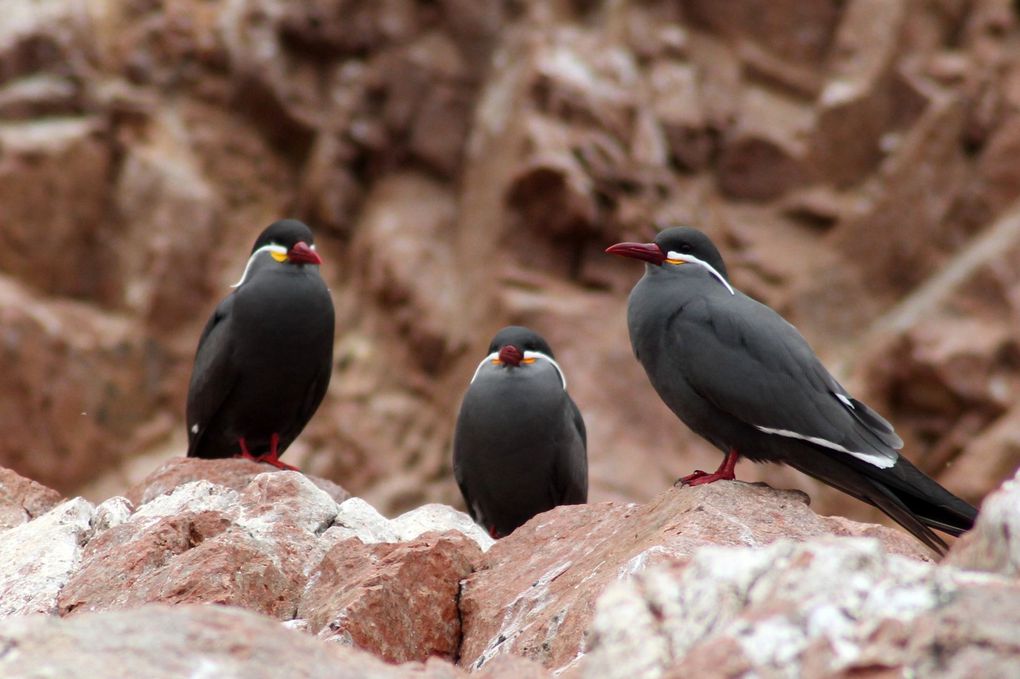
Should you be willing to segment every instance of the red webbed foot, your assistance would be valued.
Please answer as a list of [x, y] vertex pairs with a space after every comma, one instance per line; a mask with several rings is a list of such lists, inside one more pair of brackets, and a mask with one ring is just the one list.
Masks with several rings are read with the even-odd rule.
[[275, 433], [271, 435], [270, 446], [270, 451], [264, 455], [256, 456], [251, 454], [243, 437], [239, 439], [239, 444], [241, 449], [241, 453], [238, 457], [260, 463], [267, 463], [281, 470], [300, 471], [298, 467], [282, 462], [279, 458], [278, 448], [279, 446], [279, 435]]
[[707, 473], [701, 470], [697, 470], [686, 476], [679, 478], [674, 484], [674, 486], [693, 486], [709, 484], [721, 480], [735, 480], [735, 468], [736, 464], [739, 459], [739, 454], [735, 448], [731, 448], [725, 457], [718, 469], [712, 473]]

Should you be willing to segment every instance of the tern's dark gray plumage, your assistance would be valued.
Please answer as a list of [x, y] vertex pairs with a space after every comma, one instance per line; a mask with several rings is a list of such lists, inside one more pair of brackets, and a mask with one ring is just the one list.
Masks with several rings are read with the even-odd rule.
[[256, 240], [243, 274], [232, 293], [219, 304], [203, 330], [196, 353], [187, 400], [188, 456], [204, 458], [247, 457], [285, 468], [294, 468], [279, 461], [279, 457], [300, 433], [319, 406], [330, 381], [334, 330], [334, 311], [330, 294], [318, 270], [321, 263], [310, 228], [296, 220], [281, 220], [267, 227]]
[[456, 424], [454, 443], [454, 473], [471, 516], [494, 537], [506, 536], [535, 515], [559, 505], [585, 503], [587, 498], [586, 430], [581, 414], [566, 390], [566, 380], [547, 342], [535, 332], [520, 326], [503, 328], [492, 340], [488, 354], [479, 365], [464, 397]]
[[726, 453], [723, 464], [713, 475], [699, 471], [679, 481], [693, 485], [731, 478], [738, 458], [787, 464], [880, 509], [936, 551], [943, 551], [946, 545], [930, 528], [957, 535], [972, 527], [977, 510], [940, 486], [898, 453], [903, 444], [889, 423], [869, 407], [851, 396], [826, 370], [799, 332], [776, 312], [733, 288], [718, 250], [706, 235], [692, 228], [672, 228], [661, 232], [652, 243], [621, 243], [607, 248], [607, 252], [646, 261], [645, 274], [630, 293], [627, 320], [633, 349], [659, 396], [690, 428]]

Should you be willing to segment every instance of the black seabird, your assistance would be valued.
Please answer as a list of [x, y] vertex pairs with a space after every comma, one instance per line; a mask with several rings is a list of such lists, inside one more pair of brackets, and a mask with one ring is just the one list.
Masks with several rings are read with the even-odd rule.
[[646, 261], [645, 274], [631, 292], [628, 305], [628, 326], [633, 349], [659, 396], [687, 426], [727, 454], [716, 473], [696, 472], [677, 481], [692, 486], [734, 477], [734, 467], [741, 456], [756, 462], [782, 462], [880, 509], [934, 550], [942, 553], [947, 546], [930, 528], [956, 536], [971, 528], [977, 512], [971, 505], [954, 496], [899, 454], [902, 442], [886, 419], [848, 393], [826, 370], [799, 332], [773, 310], [733, 288], [718, 250], [706, 235], [692, 228], [671, 228], [660, 232], [653, 243], [617, 243], [605, 252]]
[[490, 344], [488, 354], [477, 367], [461, 406], [455, 429], [453, 462], [455, 476], [471, 516], [495, 538], [504, 537], [534, 516], [559, 505], [586, 503], [587, 496], [586, 428], [580, 412], [566, 390], [566, 379], [547, 342], [535, 332], [521, 326], [508, 326], [499, 331]]
[[256, 240], [242, 276], [232, 292], [218, 306], [204, 328], [197, 349], [187, 400], [188, 456], [204, 458], [245, 457], [288, 469], [296, 469], [278, 459], [308, 423], [323, 398], [330, 380], [334, 331], [334, 312], [331, 296], [318, 270], [322, 260], [315, 250], [311, 229], [297, 220], [280, 220], [267, 227]]

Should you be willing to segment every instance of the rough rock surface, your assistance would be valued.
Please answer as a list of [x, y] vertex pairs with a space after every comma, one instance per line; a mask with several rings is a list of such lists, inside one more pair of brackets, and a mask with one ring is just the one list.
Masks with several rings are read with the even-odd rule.
[[[196, 667], [216, 676], [260, 676], [270, 652], [272, 672], [317, 676], [307, 665], [309, 656], [365, 676], [514, 678], [587, 677], [733, 676], [749, 672], [769, 676], [854, 676], [879, 669], [934, 677], [1007, 676], [1020, 660], [1020, 596], [1011, 532], [1017, 521], [1019, 476], [991, 496], [974, 532], [955, 543], [943, 565], [936, 565], [920, 543], [901, 530], [813, 513], [804, 493], [735, 481], [666, 491], [647, 504], [608, 502], [557, 508], [538, 516], [496, 544], [461, 512], [433, 503], [389, 520], [362, 498], [335, 499], [302, 473], [274, 471], [258, 474], [234, 460], [181, 460], [152, 475], [152, 486], [135, 488], [140, 505], [117, 495], [96, 506], [74, 498], [0, 534], [0, 677], [62, 676], [77, 657], [74, 673], [109, 663], [125, 676], [192, 676]], [[21, 479], [28, 496], [54, 498]]]
[[974, 529], [961, 538], [946, 559], [946, 563], [971, 570], [991, 572], [1015, 578], [1020, 575], [1020, 516], [1017, 510], [1020, 505], [1020, 470], [1016, 476], [988, 497], [982, 505], [979, 517]]
[[[140, 505], [116, 496], [96, 507], [81, 498], [68, 501], [31, 520], [0, 533], [0, 551], [5, 567], [0, 574], [0, 618], [38, 612], [71, 617], [156, 603], [211, 603], [245, 608], [394, 661], [423, 660], [436, 655], [454, 659], [460, 646], [459, 581], [470, 573], [492, 541], [471, 519], [451, 508], [429, 505], [389, 521], [361, 499], [350, 498], [340, 503], [308, 477], [295, 472], [265, 471], [262, 466], [240, 461], [182, 459], [153, 474], [150, 485], [137, 488]], [[25, 505], [37, 510], [54, 493], [4, 470], [10, 489], [22, 488]]]
[[[475, 670], [501, 654], [523, 655], [557, 671], [569, 666], [583, 651], [594, 602], [608, 585], [660, 564], [685, 563], [704, 545], [760, 547], [781, 539], [808, 539], [829, 535], [852, 535], [866, 527], [818, 516], [807, 506], [805, 494], [795, 491], [777, 491], [767, 487], [736, 482], [719, 482], [710, 485], [668, 490], [646, 505], [607, 503], [558, 508], [536, 517], [493, 547], [465, 583], [462, 595], [464, 634], [460, 663]], [[885, 550], [921, 561], [931, 560], [925, 549], [903, 532], [871, 525]]]
[[5, 564], [0, 571], [0, 616], [23, 615], [36, 612], [52, 613], [56, 611], [58, 596], [80, 564], [85, 543], [94, 509], [91, 504], [79, 497], [61, 504], [36, 519], [0, 534], [0, 563]]
[[[3, 352], [0, 464], [67, 493], [98, 501], [142, 480], [163, 459], [183, 452], [183, 398], [197, 337], [209, 311], [240, 273], [254, 233], [280, 215], [302, 217], [315, 227], [337, 308], [336, 369], [325, 405], [287, 457], [316, 476], [333, 480], [390, 515], [430, 502], [460, 502], [448, 468], [453, 412], [493, 330], [509, 322], [535, 325], [554, 345], [589, 427], [592, 500], [646, 501], [681, 474], [719, 459], [662, 406], [629, 352], [624, 303], [638, 271], [601, 253], [610, 241], [650, 237], [658, 223], [688, 222], [702, 226], [723, 244], [735, 283], [788, 315], [849, 387], [897, 424], [911, 459], [974, 503], [1020, 467], [1019, 360], [1016, 201], [1020, 196], [1020, 51], [1017, 14], [1008, 0], [954, 0], [541, 2], [396, 0], [389, 2], [239, 0], [115, 3], [6, 0], [0, 48], [0, 311]], [[805, 489], [821, 512], [873, 520], [877, 515], [853, 500], [782, 468], [741, 466], [740, 477]]]
[[649, 678], [667, 676], [737, 676], [814, 677], [851, 676], [878, 671], [898, 675], [953, 677], [1006, 676], [1017, 667], [1020, 637], [1020, 586], [1014, 579], [971, 573], [889, 554], [873, 539], [838, 540], [817, 538], [799, 544], [784, 540], [754, 552], [718, 546], [703, 549], [679, 572], [665, 568], [650, 570], [612, 585], [598, 601], [587, 654], [581, 661], [580, 675], [593, 678]]
[[57, 492], [41, 484], [21, 476], [10, 469], [0, 468], [0, 532], [29, 521], [43, 514], [60, 502], [61, 497]]
[[[235, 459], [201, 460], [181, 457], [171, 459], [156, 469], [126, 492], [125, 497], [135, 505], [141, 505], [161, 495], [169, 493], [182, 484], [202, 480], [237, 491], [242, 491], [257, 475], [281, 471], [269, 465], [239, 458]], [[317, 477], [307, 477], [312, 483], [325, 492], [336, 502], [340, 503], [351, 497], [347, 491], [331, 481]]]
[[[975, 504], [1020, 467], [1020, 169], [1020, 17], [1010, 0], [653, 0], [631, 1], [389, 0], [385, 2], [246, 0], [128, 1], [4, 0], [0, 37], [0, 376], [0, 464], [57, 490], [41, 490], [6, 472], [0, 478], [0, 608], [6, 616], [38, 611], [68, 617], [7, 620], [85, 634], [92, 620], [130, 627], [133, 613], [113, 609], [155, 602], [234, 602], [316, 635], [318, 620], [365, 631], [369, 622], [343, 619], [344, 605], [404, 625], [382, 590], [358, 586], [310, 619], [298, 618], [314, 573], [337, 545], [360, 540], [365, 559], [420, 555], [453, 573], [420, 575], [444, 593], [467, 561], [484, 569], [468, 577], [460, 602], [465, 667], [491, 657], [477, 673], [597, 672], [576, 654], [593, 642], [596, 594], [627, 572], [631, 610], [648, 613], [646, 593], [681, 582], [705, 545], [729, 545], [735, 573], [756, 573], [758, 548], [784, 559], [814, 554], [823, 536], [873, 536], [885, 544], [840, 540], [827, 569], [865, 563], [867, 576], [920, 597], [866, 637], [870, 617], [841, 628], [839, 614], [803, 619], [767, 586], [811, 569], [796, 562], [759, 591], [780, 606], [774, 626], [757, 603], [734, 609], [682, 659], [709, 675], [763, 668], [792, 675], [973, 674], [1016, 655], [1012, 591], [995, 578], [1016, 575], [1014, 489], [992, 498], [978, 529], [954, 546], [947, 562], [992, 573], [979, 582], [939, 565], [911, 584], [888, 572], [919, 552], [908, 536], [867, 523], [879, 515], [853, 499], [782, 467], [740, 465], [738, 476], [810, 493], [815, 516], [795, 494], [736, 484], [661, 494], [678, 475], [717, 464], [720, 454], [686, 430], [655, 396], [629, 348], [623, 306], [638, 271], [601, 252], [612, 241], [650, 238], [660, 223], [700, 225], [722, 244], [734, 283], [794, 321], [845, 385], [895, 423], [911, 461]], [[301, 217], [315, 228], [337, 314], [334, 377], [322, 409], [285, 458], [310, 472], [307, 478], [236, 461], [163, 461], [184, 451], [183, 402], [196, 340], [209, 311], [237, 278], [258, 229], [281, 216]], [[592, 506], [552, 511], [496, 546], [462, 514], [449, 466], [453, 413], [489, 336], [507, 322], [533, 325], [551, 340], [588, 424]], [[434, 618], [445, 642], [413, 648], [380, 634], [362, 642], [396, 658], [452, 647], [446, 612]], [[408, 593], [413, 563], [357, 576]], [[652, 672], [674, 673], [681, 649], [657, 634]], [[790, 641], [781, 660], [748, 640], [785, 632]], [[27, 673], [53, 650], [0, 655]], [[934, 581], [958, 594], [942, 607], [924, 607]], [[464, 671], [435, 660], [405, 672], [457, 676]], [[603, 625], [598, 654], [627, 641]], [[830, 611], [825, 599], [802, 590], [806, 611]], [[179, 652], [182, 635], [169, 634], [156, 658]], [[865, 599], [836, 607], [884, 616]], [[233, 657], [239, 675], [260, 672]]]
[[300, 633], [282, 629], [278, 623], [253, 613], [227, 607], [150, 605], [130, 610], [87, 614], [66, 619], [36, 616], [0, 621], [0, 647], [17, 649], [0, 654], [0, 674], [11, 679], [29, 679], [58, 676], [99, 676], [121, 679], [139, 677], [175, 679], [207, 676], [228, 679], [252, 679], [288, 676], [329, 679], [395, 679], [414, 676], [424, 679], [449, 679], [466, 676], [455, 668], [436, 662], [396, 667], [361, 651], [336, 644], [324, 644]]
[[[356, 537], [337, 543], [324, 555], [311, 573], [297, 609], [297, 616], [305, 621], [309, 630], [318, 630], [318, 637], [369, 650], [390, 662], [400, 662], [437, 656], [453, 660], [459, 652], [461, 639], [461, 618], [458, 604], [460, 581], [470, 573], [482, 555], [479, 548], [462, 535], [451, 533], [429, 535], [396, 544], [378, 543], [367, 546]], [[380, 613], [385, 616], [386, 624], [381, 624]]]

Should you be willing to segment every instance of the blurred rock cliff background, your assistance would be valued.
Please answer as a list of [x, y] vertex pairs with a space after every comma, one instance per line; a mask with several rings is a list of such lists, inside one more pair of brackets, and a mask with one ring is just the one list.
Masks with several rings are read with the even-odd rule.
[[[185, 449], [183, 406], [194, 347], [209, 312], [239, 276], [256, 233], [278, 217], [296, 216], [315, 228], [337, 309], [335, 369], [328, 399], [285, 459], [335, 481], [391, 514], [427, 501], [460, 502], [450, 471], [451, 433], [460, 397], [493, 332], [509, 322], [530, 325], [550, 339], [588, 424], [592, 499], [646, 500], [695, 467], [714, 468], [720, 455], [686, 430], [656, 397], [630, 351], [625, 320], [626, 296], [641, 272], [601, 250], [617, 240], [648, 239], [663, 225], [682, 223], [703, 227], [721, 244], [734, 282], [796, 323], [840, 380], [896, 424], [912, 461], [974, 503], [1020, 465], [1020, 207], [1020, 40], [1016, 7], [1006, 0], [309, 0], [3, 0], [0, 42], [0, 464], [62, 491], [104, 500]], [[864, 506], [791, 471], [741, 464], [737, 476], [808, 490], [818, 511], [875, 519]]]

